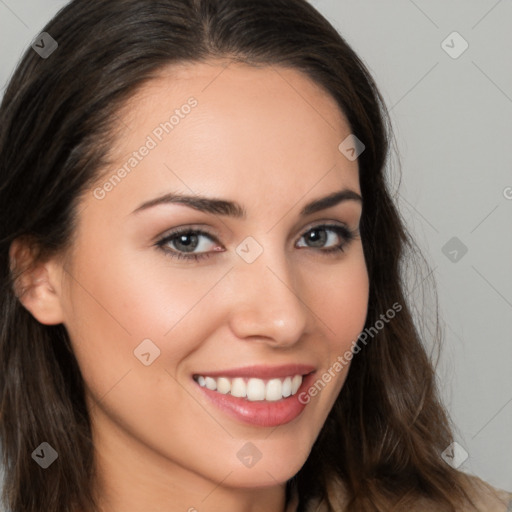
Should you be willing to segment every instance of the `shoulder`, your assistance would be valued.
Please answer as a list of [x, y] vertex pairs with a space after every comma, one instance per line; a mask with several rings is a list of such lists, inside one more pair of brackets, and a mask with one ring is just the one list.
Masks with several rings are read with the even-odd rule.
[[495, 487], [475, 476], [465, 475], [468, 483], [468, 493], [473, 500], [478, 510], [482, 512], [512, 512], [512, 493]]
[[[475, 476], [464, 474], [466, 492], [471, 499], [475, 507], [473, 509], [468, 503], [456, 511], [458, 512], [512, 512], [512, 493], [492, 486], [490, 484]], [[418, 506], [414, 508], [414, 512], [437, 512], [439, 506], [426, 499], [421, 499], [417, 502]]]
[[[488, 483], [475, 476], [464, 474], [466, 482], [466, 489], [469, 496], [472, 500], [478, 512], [512, 512], [512, 493], [492, 486]], [[334, 506], [336, 511], [345, 511], [347, 504], [346, 494], [343, 491], [343, 484], [339, 481], [332, 481], [329, 491], [330, 499]], [[439, 507], [430, 500], [422, 498], [409, 505], [411, 511], [418, 512], [439, 512]], [[316, 501], [307, 507], [306, 512], [325, 512], [329, 509], [326, 504], [320, 501]], [[463, 507], [459, 512], [468, 512], [475, 509]]]

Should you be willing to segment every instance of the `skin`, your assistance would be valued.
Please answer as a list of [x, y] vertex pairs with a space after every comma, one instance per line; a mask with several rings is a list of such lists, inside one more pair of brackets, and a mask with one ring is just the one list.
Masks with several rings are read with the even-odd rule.
[[[299, 417], [287, 424], [269, 428], [247, 425], [227, 415], [206, 399], [191, 374], [258, 364], [276, 365], [299, 362], [315, 365], [319, 377], [346, 351], [365, 325], [369, 284], [361, 241], [358, 235], [342, 251], [327, 255], [321, 251], [344, 242], [342, 237], [327, 229], [324, 246], [307, 243], [310, 230], [327, 222], [342, 225], [357, 233], [362, 204], [352, 199], [302, 218], [299, 212], [306, 203], [345, 188], [360, 194], [357, 161], [349, 161], [337, 148], [351, 130], [333, 98], [297, 70], [210, 61], [166, 68], [134, 96], [119, 115], [118, 135], [112, 149], [112, 165], [81, 200], [74, 244], [66, 253], [35, 267], [23, 303], [42, 324], [65, 323], [87, 387], [87, 402], [91, 413], [99, 479], [97, 488], [103, 512], [210, 511], [284, 511], [285, 483], [301, 468], [347, 376], [347, 366], [313, 398]], [[92, 192], [120, 168], [153, 130], [193, 95], [199, 104], [123, 179], [100, 200]], [[180, 204], [166, 204], [131, 213], [143, 203], [172, 191], [238, 201], [247, 210], [247, 219], [204, 213]], [[199, 261], [172, 258], [154, 243], [178, 225], [206, 229], [214, 238], [200, 236], [201, 245], [194, 252], [210, 252], [210, 257]], [[134, 350], [148, 337], [160, 349], [160, 356], [146, 367], [134, 355]], [[264, 250], [250, 265], [234, 251], [250, 235]], [[238, 451], [250, 440], [263, 455], [252, 468], [245, 467], [236, 456]]]

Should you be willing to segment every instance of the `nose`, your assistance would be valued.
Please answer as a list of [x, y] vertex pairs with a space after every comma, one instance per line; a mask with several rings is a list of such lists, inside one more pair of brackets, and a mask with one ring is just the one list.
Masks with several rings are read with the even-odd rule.
[[254, 341], [261, 341], [274, 346], [286, 348], [292, 346], [300, 340], [305, 333], [312, 314], [307, 303], [307, 297], [303, 296], [304, 290], [294, 289], [293, 282], [298, 280], [293, 278], [293, 270], [287, 262], [283, 254], [273, 257], [265, 250], [256, 261], [250, 264], [243, 261], [238, 262], [233, 272], [231, 272], [233, 298], [230, 304], [229, 322], [232, 330], [239, 339], [250, 339]]

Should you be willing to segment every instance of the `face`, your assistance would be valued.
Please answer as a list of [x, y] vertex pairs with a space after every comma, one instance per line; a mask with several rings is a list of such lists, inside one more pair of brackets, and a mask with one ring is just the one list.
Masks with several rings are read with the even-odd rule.
[[101, 458], [115, 457], [120, 468], [143, 467], [148, 479], [172, 475], [173, 481], [200, 480], [244, 488], [272, 486], [290, 479], [304, 463], [345, 380], [350, 362], [340, 370], [335, 364], [361, 332], [366, 318], [369, 282], [358, 228], [362, 209], [357, 162], [347, 159], [337, 147], [350, 133], [350, 127], [333, 99], [296, 70], [210, 62], [169, 67], [143, 87], [119, 115], [118, 135], [112, 149], [112, 164], [81, 200], [75, 241], [64, 267], [64, 284], [61, 298], [64, 320], [86, 384], [94, 434]]

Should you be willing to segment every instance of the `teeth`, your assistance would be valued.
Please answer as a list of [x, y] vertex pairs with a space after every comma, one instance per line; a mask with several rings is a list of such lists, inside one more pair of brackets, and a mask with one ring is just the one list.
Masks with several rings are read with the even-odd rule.
[[275, 378], [267, 381], [256, 378], [252, 378], [246, 379], [238, 377], [232, 379], [224, 377], [214, 378], [206, 376], [197, 376], [195, 379], [201, 387], [216, 391], [223, 394], [230, 394], [235, 397], [246, 398], [250, 401], [277, 401], [296, 394], [302, 382], [302, 375], [297, 375], [293, 376], [289, 376], [283, 379]]
[[216, 390], [217, 386], [217, 384], [216, 380], [210, 377], [205, 377], [205, 385], [208, 389], [212, 390]]
[[217, 390], [219, 393], [226, 394], [231, 391], [231, 385], [230, 381], [226, 378], [217, 378]]
[[234, 378], [231, 384], [231, 394], [236, 397], [246, 397], [247, 393], [247, 386], [243, 378]]
[[292, 379], [291, 377], [287, 377], [283, 382], [282, 389], [282, 393], [283, 397], [287, 397], [291, 395], [292, 389]]
[[247, 399], [251, 401], [264, 400], [265, 398], [265, 384], [263, 380], [255, 378], [251, 378], [248, 382], [247, 387]]
[[268, 401], [276, 401], [281, 399], [283, 395], [282, 394], [282, 381], [276, 378], [269, 381], [266, 386], [265, 395], [265, 399]]
[[302, 376], [298, 375], [297, 375], [293, 377], [292, 382], [291, 392], [293, 396], [296, 393], [300, 386], [302, 382]]

